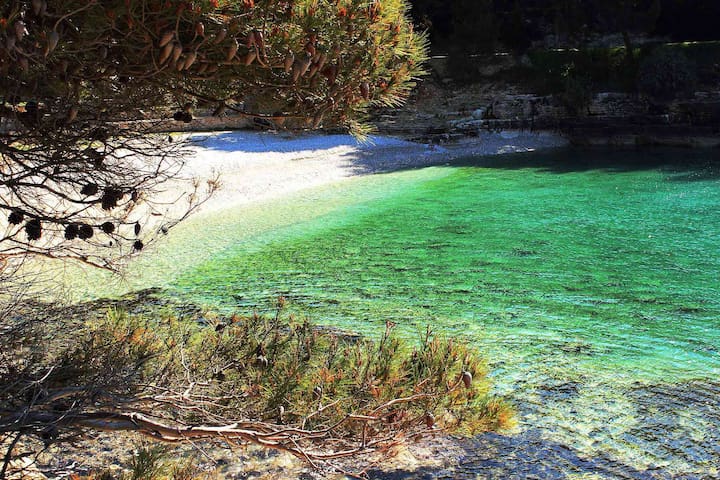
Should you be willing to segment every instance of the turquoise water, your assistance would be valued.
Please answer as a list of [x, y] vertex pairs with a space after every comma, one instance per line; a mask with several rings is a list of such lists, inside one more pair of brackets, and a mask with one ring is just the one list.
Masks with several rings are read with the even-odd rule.
[[[720, 223], [720, 167], [712, 164], [717, 151], [655, 150], [634, 152], [568, 150], [559, 152], [486, 159], [468, 159], [457, 165], [406, 171], [358, 179], [298, 195], [286, 201], [195, 218], [148, 260], [159, 272], [136, 281], [136, 285], [163, 285], [174, 295], [228, 309], [264, 311], [277, 295], [288, 297], [294, 310], [322, 322], [374, 335], [390, 318], [411, 336], [431, 325], [434, 329], [463, 336], [480, 346], [490, 360], [498, 394], [506, 395], [519, 407], [520, 427], [508, 437], [485, 437], [469, 448], [462, 472], [498, 478], [533, 475], [549, 478], [591, 474], [601, 478], [710, 478], [720, 475]], [[490, 450], [508, 460], [499, 465], [477, 453]]]

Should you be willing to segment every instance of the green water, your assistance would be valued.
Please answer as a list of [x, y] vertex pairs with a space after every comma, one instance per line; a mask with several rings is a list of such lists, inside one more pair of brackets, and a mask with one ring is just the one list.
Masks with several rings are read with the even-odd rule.
[[[491, 159], [469, 159], [460, 165], [408, 171], [353, 180], [293, 197], [288, 201], [197, 218], [177, 233], [149, 262], [164, 266], [137, 284], [165, 284], [174, 295], [228, 309], [265, 310], [273, 297], [285, 295], [296, 311], [321, 322], [372, 334], [381, 330], [386, 320], [395, 320], [410, 336], [426, 327], [467, 337], [485, 351], [493, 368], [497, 393], [509, 396], [519, 407], [521, 425], [514, 436], [533, 435], [542, 441], [569, 448], [578, 460], [556, 471], [557, 475], [604, 472], [600, 477], [663, 478], [709, 478], [720, 474], [720, 406], [720, 168], [711, 164], [718, 152], [666, 151], [626, 152], [568, 151]], [[479, 460], [468, 471], [487, 473]], [[551, 454], [536, 461], [552, 462]]]

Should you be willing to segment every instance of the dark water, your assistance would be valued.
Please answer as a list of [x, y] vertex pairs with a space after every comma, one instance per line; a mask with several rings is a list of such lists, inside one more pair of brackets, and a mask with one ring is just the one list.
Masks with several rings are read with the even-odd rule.
[[467, 454], [457, 469], [406, 474], [396, 472], [397, 478], [628, 478], [720, 478], [720, 169], [715, 151], [661, 150], [622, 152], [568, 151], [491, 159], [469, 159], [462, 165], [396, 173], [357, 180], [258, 209], [212, 215], [192, 224], [154, 260], [170, 265], [163, 281], [176, 295], [230, 309], [264, 309], [277, 294], [287, 296], [295, 310], [320, 322], [374, 334], [391, 318], [411, 337], [427, 326], [469, 338], [485, 351], [494, 371], [497, 392], [510, 398], [519, 408], [520, 428], [506, 435], [488, 435], [466, 442]]

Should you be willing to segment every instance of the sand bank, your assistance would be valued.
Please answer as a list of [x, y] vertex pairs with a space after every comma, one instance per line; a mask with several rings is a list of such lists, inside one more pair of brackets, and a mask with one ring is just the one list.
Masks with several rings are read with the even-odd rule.
[[474, 155], [494, 155], [532, 151], [565, 146], [568, 142], [562, 137], [546, 133], [508, 132], [488, 133], [456, 143], [443, 145], [428, 145], [388, 137], [374, 136], [367, 143], [361, 143], [349, 135], [295, 135], [238, 131], [233, 132], [197, 133], [188, 135], [193, 143], [192, 151], [183, 170], [183, 176], [204, 180], [219, 175], [222, 186], [201, 209], [206, 212], [227, 208], [246, 203], [275, 199], [304, 189], [316, 187], [360, 175], [449, 163], [459, 158]]

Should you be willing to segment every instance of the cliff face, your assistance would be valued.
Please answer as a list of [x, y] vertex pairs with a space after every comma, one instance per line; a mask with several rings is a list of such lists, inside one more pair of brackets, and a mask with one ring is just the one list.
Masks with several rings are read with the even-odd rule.
[[638, 93], [616, 92], [587, 92], [580, 108], [570, 102], [566, 92], [538, 94], [532, 91], [532, 86], [503, 77], [502, 72], [516, 67], [512, 59], [504, 58], [484, 65], [476, 83], [461, 85], [450, 79], [445, 59], [436, 58], [431, 62], [432, 74], [423, 80], [409, 103], [400, 110], [379, 112], [373, 120], [382, 132], [419, 140], [440, 143], [464, 136], [474, 136], [484, 130], [548, 130], [564, 133], [573, 143], [587, 145], [643, 145], [654, 144], [680, 146], [720, 146], [720, 83], [713, 89], [704, 88], [684, 95], [682, 99], [658, 100]]

